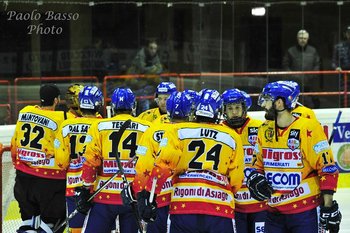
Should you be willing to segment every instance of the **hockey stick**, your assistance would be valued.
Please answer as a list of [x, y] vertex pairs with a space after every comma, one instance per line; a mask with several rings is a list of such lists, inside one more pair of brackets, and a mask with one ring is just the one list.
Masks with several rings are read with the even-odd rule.
[[[154, 177], [152, 183], [150, 195], [149, 199], [149, 203], [152, 203], [154, 198], [155, 192], [157, 181], [157, 177]], [[147, 232], [147, 224], [149, 223], [145, 222], [144, 223], [144, 232]]]
[[[120, 159], [118, 155], [118, 148], [117, 150], [116, 157], [116, 161], [118, 166], [119, 172], [123, 181], [124, 187], [125, 187], [129, 184], [125, 175], [123, 167], [121, 164]], [[141, 233], [145, 232], [143, 230], [143, 228], [138, 212], [137, 207], [135, 203], [133, 203], [132, 205], [131, 203], [132, 210], [135, 216], [138, 226], [139, 232]], [[131, 121], [130, 119], [124, 123], [123, 126], [125, 125], [129, 126]], [[119, 139], [120, 141], [120, 138], [116, 138]], [[118, 134], [117, 136], [119, 136]]]
[[112, 107], [110, 106], [106, 106], [106, 108], [107, 118], [111, 118], [112, 116]]
[[335, 123], [333, 125], [333, 129], [330, 137], [328, 141], [329, 145], [331, 145], [333, 141], [335, 133], [335, 130], [336, 132], [338, 126], [335, 126], [339, 123], [340, 119], [341, 115], [342, 115], [342, 111], [340, 110], [339, 110]]
[[[122, 170], [118, 169], [120, 170], [118, 171], [111, 177], [98, 189], [91, 195], [87, 201], [89, 202], [93, 200], [94, 197], [98, 194], [115, 178], [120, 174], [121, 174]], [[61, 224], [54, 228], [53, 232], [55, 233], [56, 232], [64, 226], [77, 214], [78, 214], [78, 210], [76, 208]], [[122, 135], [126, 129], [130, 124], [131, 120], [130, 119], [126, 121], [125, 121], [121, 127], [120, 128], [116, 136], [117, 145], [119, 145], [120, 140]], [[129, 160], [125, 166], [126, 166], [132, 163], [136, 158], [136, 156], [135, 156]], [[116, 156], [119, 160], [118, 156], [118, 152], [117, 150]], [[117, 149], [118, 151], [118, 146]]]

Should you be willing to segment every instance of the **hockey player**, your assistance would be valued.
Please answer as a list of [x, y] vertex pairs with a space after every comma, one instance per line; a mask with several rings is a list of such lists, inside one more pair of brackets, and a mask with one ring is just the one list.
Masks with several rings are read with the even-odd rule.
[[[190, 114], [188, 118], [188, 121], [195, 121], [194, 112], [194, 108], [200, 97], [198, 93], [198, 92], [192, 90], [186, 89], [188, 90], [184, 90], [183, 93], [184, 94], [188, 96], [189, 100], [192, 104], [191, 110]], [[171, 121], [168, 112], [169, 114], [168, 106], [167, 108], [168, 100], [166, 103], [167, 113], [162, 115], [155, 119], [152, 123], [155, 124], [169, 123]], [[176, 93], [177, 92], [173, 92], [172, 94]], [[169, 101], [171, 94], [168, 99]]]
[[187, 120], [191, 121], [191, 122], [196, 120], [195, 117], [194, 112], [195, 114], [195, 108], [198, 103], [200, 99], [200, 97], [199, 93], [195, 91], [190, 89], [185, 89], [187, 90], [182, 91], [189, 96], [190, 96], [192, 104], [191, 112], [189, 116], [189, 119]]
[[217, 91], [207, 89], [202, 92], [200, 101], [197, 105], [195, 115], [198, 122], [178, 123], [166, 131], [160, 145], [159, 156], [152, 171], [145, 189], [138, 194], [138, 205], [140, 214], [146, 222], [152, 220], [155, 214], [154, 207], [154, 201], [149, 200], [152, 183], [156, 180], [155, 194], [159, 194], [162, 187], [169, 176], [174, 175], [170, 209], [170, 233], [214, 232], [229, 233], [234, 232], [234, 224], [232, 219], [234, 215], [234, 204], [233, 195], [241, 186], [244, 177], [243, 172], [244, 165], [243, 158], [243, 148], [239, 136], [231, 129], [225, 126], [216, 124], [222, 104], [221, 96]]
[[71, 118], [80, 117], [82, 116], [81, 112], [79, 108], [79, 102], [78, 97], [80, 92], [83, 90], [84, 86], [79, 84], [73, 84], [68, 87], [65, 97], [66, 101], [67, 108], [68, 106], [67, 118]]
[[164, 114], [166, 114], [166, 102], [169, 97], [172, 93], [176, 91], [176, 87], [174, 83], [170, 82], [161, 82], [157, 87], [155, 95], [155, 100], [158, 106], [157, 108], [150, 109], [144, 112], [143, 112], [138, 116], [139, 118], [147, 121], [152, 122], [159, 117]]
[[60, 92], [56, 85], [48, 84], [40, 87], [40, 96], [41, 106], [27, 106], [22, 109], [19, 114], [14, 135], [11, 142], [11, 150], [12, 158], [16, 171], [16, 179], [14, 189], [14, 195], [19, 204], [21, 218], [23, 222], [17, 233], [32, 232], [42, 232], [51, 233], [54, 226], [64, 219], [66, 211], [65, 204], [65, 185], [66, 171], [61, 170], [55, 160], [54, 145], [54, 139], [60, 125], [64, 120], [64, 111], [53, 111], [60, 100]]
[[[224, 110], [224, 119], [223, 123], [236, 131], [240, 136], [242, 140], [244, 150], [245, 172], [245, 177], [247, 177], [251, 169], [251, 163], [253, 156], [253, 151], [257, 138], [258, 128], [263, 122], [259, 120], [250, 118], [247, 114], [248, 109], [251, 107], [252, 103], [250, 96], [246, 93], [238, 89], [230, 89], [225, 91], [222, 95]], [[264, 228], [264, 224], [266, 219], [266, 213], [267, 205], [266, 201], [258, 201], [251, 197], [248, 189], [246, 186], [246, 181], [244, 180], [242, 187], [235, 195], [235, 220], [238, 233], [255, 233]]]
[[318, 215], [316, 209], [320, 204], [320, 222], [324, 228], [333, 233], [338, 233], [341, 216], [337, 202], [333, 200], [333, 194], [337, 188], [338, 170], [334, 162], [333, 154], [323, 130], [318, 121], [301, 117], [297, 118], [290, 113], [297, 103], [297, 96], [294, 95], [295, 91], [293, 87], [280, 82], [276, 82], [265, 86], [259, 98], [259, 103], [271, 116], [273, 120], [265, 122], [258, 130], [258, 141], [256, 145], [252, 165], [254, 169], [246, 180], [252, 197], [260, 201], [268, 199], [269, 210], [265, 224], [265, 233], [318, 233]]
[[[86, 214], [90, 208], [90, 203], [86, 201], [90, 195], [90, 186], [94, 184], [94, 190], [98, 190], [105, 181], [119, 171], [116, 160], [116, 156], [118, 156], [124, 169], [128, 182], [132, 181], [135, 174], [135, 162], [128, 164], [128, 160], [135, 156], [137, 145], [144, 132], [150, 127], [151, 123], [137, 118], [131, 115], [135, 107], [135, 97], [132, 91], [128, 88], [118, 88], [114, 90], [111, 99], [112, 109], [116, 115], [114, 117], [101, 120], [92, 124], [88, 132], [91, 142], [87, 145], [84, 157], [87, 159], [83, 165], [82, 177], [83, 187], [77, 190], [77, 206], [79, 211]], [[115, 220], [117, 216], [119, 217], [120, 229], [120, 233], [136, 233], [138, 229], [138, 224], [131, 208], [123, 206], [120, 194], [124, 186], [122, 178], [119, 176], [114, 179], [94, 198], [92, 207], [83, 226], [83, 232], [88, 233], [109, 233], [115, 226]], [[122, 135], [120, 141], [117, 141], [118, 131], [129, 118], [131, 122]]]
[[[68, 209], [67, 213], [68, 217], [76, 208], [74, 198], [74, 188], [82, 186], [81, 177], [83, 163], [85, 159], [83, 155], [85, 151], [86, 147], [87, 132], [93, 122], [94, 122], [100, 119], [95, 116], [103, 106], [103, 95], [100, 89], [95, 86], [85, 86], [79, 94], [79, 111], [82, 115], [82, 117], [73, 118], [65, 120], [61, 125], [55, 140], [55, 154], [57, 162], [62, 169], [68, 169], [67, 173], [66, 194], [66, 200]], [[80, 233], [86, 215], [79, 213], [69, 221], [69, 233]]]
[[[169, 117], [171, 122], [152, 125], [143, 135], [138, 146], [137, 153], [138, 159], [135, 170], [136, 170], [136, 175], [132, 185], [132, 190], [129, 188], [123, 191], [126, 198], [124, 202], [126, 204], [132, 201], [136, 201], [134, 197], [134, 193], [138, 193], [144, 189], [150, 174], [154, 166], [154, 162], [156, 158], [159, 147], [159, 143], [167, 129], [168, 131], [175, 123], [188, 121], [192, 108], [192, 102], [190, 96], [184, 92], [174, 92], [169, 97], [166, 104], [167, 108], [167, 114]], [[166, 181], [160, 193], [157, 197], [157, 217], [155, 221], [148, 224], [147, 229], [147, 233], [162, 233], [167, 232], [167, 224], [171, 192], [172, 190], [171, 176]]]

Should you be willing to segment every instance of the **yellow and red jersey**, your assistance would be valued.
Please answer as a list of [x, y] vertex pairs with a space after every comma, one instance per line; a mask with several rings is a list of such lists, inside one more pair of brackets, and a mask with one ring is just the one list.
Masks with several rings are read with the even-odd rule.
[[[166, 130], [167, 130], [175, 124], [171, 123], [153, 123], [153, 125], [148, 129], [144, 133], [140, 140], [136, 154], [138, 158], [135, 169], [136, 171], [136, 175], [133, 184], [133, 189], [135, 193], [142, 191], [145, 187], [147, 183], [149, 177], [154, 166], [155, 159], [156, 159], [159, 148], [159, 144]], [[163, 185], [162, 189], [159, 195], [157, 195], [157, 203], [158, 207], [162, 207], [166, 206], [170, 204], [170, 200], [172, 188], [172, 182], [170, 176]]]
[[203, 214], [233, 218], [234, 216], [234, 199], [233, 195], [241, 186], [244, 176], [243, 172], [244, 166], [244, 159], [242, 143], [240, 137], [231, 129], [225, 126], [221, 125], [205, 123], [195, 123], [189, 122], [175, 124], [165, 132], [163, 139], [161, 140], [159, 153], [150, 177], [147, 183], [146, 190], [151, 189], [153, 179], [157, 177], [157, 182], [156, 193], [160, 193], [161, 189], [168, 178], [173, 174], [173, 186], [170, 209], [170, 214]]
[[253, 157], [254, 151], [254, 147], [257, 141], [258, 131], [259, 126], [263, 123], [261, 120], [253, 119], [247, 116], [247, 120], [244, 125], [240, 128], [234, 129], [240, 136], [242, 141], [244, 152], [245, 174], [245, 178], [243, 182], [242, 186], [234, 196], [235, 198], [235, 211], [242, 213], [253, 213], [262, 211], [267, 209], [267, 201], [258, 201], [251, 197], [248, 189], [246, 185], [246, 178], [251, 168], [251, 164]]
[[[119, 171], [115, 156], [119, 156], [125, 175], [130, 183], [135, 175], [135, 162], [129, 163], [127, 162], [135, 156], [138, 143], [141, 137], [144, 133], [151, 125], [149, 122], [139, 119], [128, 114], [120, 114], [111, 118], [103, 119], [92, 124], [88, 132], [88, 141], [90, 141], [87, 145], [84, 156], [86, 160], [83, 165], [82, 179], [84, 183], [91, 184], [95, 182], [94, 190], [96, 190], [102, 186], [104, 182], [108, 180], [112, 176]], [[109, 204], [122, 204], [120, 193], [124, 185], [121, 177], [119, 175], [112, 181], [94, 198], [94, 202]], [[128, 119], [132, 119], [130, 125], [122, 135], [120, 140], [118, 143], [116, 137], [120, 128]]]
[[316, 116], [313, 110], [309, 108], [302, 105], [297, 105], [296, 108], [293, 109], [291, 113], [292, 113], [293, 116], [298, 117], [303, 117], [305, 118], [317, 120]]
[[73, 118], [80, 117], [71, 111], [67, 111], [66, 113], [67, 119], [71, 119]]
[[[317, 120], [313, 120], [301, 117], [296, 119], [291, 125], [286, 128], [275, 130], [275, 121], [267, 121], [259, 128], [258, 135], [258, 142], [255, 148], [256, 156], [252, 164], [254, 168], [263, 173], [274, 189], [274, 193], [268, 201], [268, 205], [275, 210], [285, 214], [299, 213], [314, 208], [320, 204], [320, 190], [330, 190], [335, 191], [337, 186], [338, 170], [334, 162], [333, 153], [321, 126]], [[278, 135], [276, 139], [276, 131]]]
[[11, 152], [13, 161], [16, 169], [28, 174], [44, 178], [53, 179], [66, 179], [66, 171], [62, 170], [58, 165], [55, 158], [54, 147], [54, 141], [60, 125], [64, 120], [64, 112], [60, 111], [54, 111], [42, 109], [38, 106], [25, 106], [19, 113], [18, 121], [17, 121], [14, 135], [11, 141]]
[[81, 177], [82, 171], [82, 166], [85, 160], [84, 154], [86, 147], [86, 138], [88, 130], [93, 122], [101, 119], [97, 118], [90, 118], [78, 117], [65, 120], [61, 125], [58, 132], [56, 136], [55, 145], [55, 156], [57, 164], [63, 169], [67, 169], [66, 192], [66, 196], [74, 196], [74, 189], [79, 186], [82, 186], [82, 181]]
[[141, 113], [138, 117], [140, 119], [145, 120], [151, 122], [152, 122], [162, 115], [160, 112], [159, 108], [157, 107], [158, 108], [153, 108], [145, 111]]
[[153, 121], [151, 122], [154, 124], [158, 124], [169, 123], [170, 121], [170, 119], [168, 115], [166, 114], [162, 114], [164, 115], [161, 115]]

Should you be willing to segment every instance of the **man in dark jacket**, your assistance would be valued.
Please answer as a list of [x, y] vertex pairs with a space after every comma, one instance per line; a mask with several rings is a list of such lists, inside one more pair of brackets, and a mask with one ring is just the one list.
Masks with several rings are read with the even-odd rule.
[[[283, 66], [284, 70], [289, 71], [320, 71], [320, 58], [318, 53], [316, 49], [312, 46], [308, 44], [309, 37], [309, 33], [305, 30], [299, 30], [297, 34], [297, 40], [298, 44], [289, 48], [283, 58]], [[298, 82], [301, 87], [302, 92], [307, 91], [317, 91], [319, 87], [318, 84], [321, 80], [315, 80], [320, 77], [317, 75], [294, 75], [292, 76], [288, 76], [287, 80], [288, 79]], [[315, 108], [319, 107], [319, 102], [316, 98], [312, 98], [313, 106]], [[308, 101], [303, 99], [302, 101]]]
[[318, 71], [320, 68], [320, 59], [317, 50], [312, 46], [308, 44], [309, 37], [309, 33], [305, 30], [300, 30], [297, 34], [297, 38], [298, 44], [289, 48], [283, 59], [283, 69], [290, 71]]
[[344, 31], [345, 40], [335, 45], [333, 53], [332, 66], [335, 70], [350, 70], [350, 24], [348, 27], [347, 25], [345, 32]]
[[[350, 25], [345, 28], [344, 34], [345, 40], [339, 43], [334, 46], [332, 62], [332, 68], [333, 68], [338, 71], [346, 70], [350, 70]], [[344, 88], [344, 83], [343, 74], [339, 77], [341, 89], [340, 91], [345, 91]], [[341, 98], [341, 106], [344, 106], [344, 100], [345, 100], [342, 95]], [[350, 99], [349, 94], [347, 97], [347, 101], [349, 104]], [[349, 88], [350, 82], [348, 78], [347, 84], [348, 88]], [[348, 89], [347, 89], [348, 92], [350, 90]]]

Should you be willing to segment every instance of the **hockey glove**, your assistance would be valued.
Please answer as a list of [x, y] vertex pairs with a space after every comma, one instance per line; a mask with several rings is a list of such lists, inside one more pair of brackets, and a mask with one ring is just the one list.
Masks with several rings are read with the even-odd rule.
[[320, 206], [320, 222], [323, 228], [330, 231], [330, 233], [338, 233], [339, 231], [339, 227], [341, 220], [342, 216], [337, 203], [336, 201], [333, 201], [333, 203], [331, 207], [328, 207]]
[[130, 182], [128, 185], [124, 186], [123, 190], [122, 190], [121, 194], [123, 205], [128, 206], [132, 204], [132, 203], [136, 203], [136, 199], [132, 188], [132, 184]]
[[138, 210], [141, 217], [145, 222], [151, 222], [155, 221], [157, 214], [157, 209], [156, 196], [155, 194], [151, 203], [149, 199], [150, 197], [150, 192], [144, 190], [139, 193], [138, 192], [137, 198]]
[[265, 176], [255, 171], [252, 171], [248, 177], [247, 180], [247, 186], [250, 192], [251, 197], [259, 201], [263, 201], [271, 197], [272, 193], [273, 193], [273, 189], [270, 184], [265, 177]]
[[90, 197], [90, 189], [88, 189], [84, 187], [76, 187], [75, 190], [75, 201], [76, 207], [78, 211], [79, 212], [85, 215], [86, 215], [92, 206], [92, 203], [89, 201], [88, 200]]

